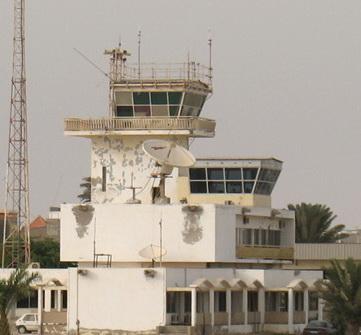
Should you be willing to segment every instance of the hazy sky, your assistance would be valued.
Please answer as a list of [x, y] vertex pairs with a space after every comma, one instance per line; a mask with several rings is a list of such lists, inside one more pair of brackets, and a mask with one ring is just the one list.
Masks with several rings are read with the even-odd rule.
[[[63, 118], [68, 117], [101, 117], [107, 114], [107, 79], [82, 59], [72, 48], [77, 47], [106, 71], [109, 65], [102, 51], [117, 45], [120, 35], [124, 47], [136, 54], [136, 36], [139, 25], [143, 34], [142, 60], [152, 62], [180, 62], [186, 59], [187, 52], [202, 62], [207, 63], [207, 34], [210, 26], [214, 41], [214, 96], [206, 103], [202, 116], [217, 119], [217, 134], [215, 139], [197, 139], [191, 149], [197, 156], [274, 156], [284, 161], [284, 168], [273, 194], [273, 207], [285, 207], [288, 203], [305, 202], [317, 202], [329, 205], [338, 216], [337, 222], [353, 227], [360, 226], [361, 220], [358, 214], [361, 195], [361, 1], [285, 1], [263, 0], [235, 1], [103, 0], [26, 0], [26, 29], [31, 195], [31, 215], [46, 214], [48, 206], [66, 202], [74, 202], [78, 193], [80, 179], [90, 174], [90, 148], [88, 140], [63, 137]], [[1, 0], [0, 5], [0, 160], [1, 190], [3, 188], [7, 150], [12, 46], [12, 1]]]

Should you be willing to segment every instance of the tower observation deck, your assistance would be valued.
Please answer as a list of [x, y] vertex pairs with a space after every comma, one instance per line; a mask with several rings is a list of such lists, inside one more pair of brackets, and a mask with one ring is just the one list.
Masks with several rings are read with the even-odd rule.
[[203, 106], [208, 96], [212, 91], [212, 69], [195, 62], [168, 64], [154, 64], [150, 63], [128, 64], [127, 57], [131, 55], [125, 50], [120, 48], [109, 50], [104, 53], [110, 57], [109, 88], [109, 112], [107, 117], [96, 119], [89, 119], [71, 118], [65, 119], [65, 135], [90, 137], [94, 136], [129, 135], [171, 135], [191, 137], [213, 137], [215, 133], [215, 121], [200, 117]]

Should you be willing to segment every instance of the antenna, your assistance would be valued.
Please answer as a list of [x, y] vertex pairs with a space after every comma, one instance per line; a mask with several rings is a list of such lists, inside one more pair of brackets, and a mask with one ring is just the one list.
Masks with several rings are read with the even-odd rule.
[[209, 62], [208, 73], [208, 77], [209, 79], [211, 85], [212, 83], [212, 74], [213, 70], [212, 65], [212, 38], [211, 31], [209, 28], [208, 33], [208, 37], [209, 55]]
[[[29, 186], [28, 159], [27, 118], [26, 95], [25, 47], [25, 0], [14, 0], [14, 18], [13, 57], [11, 87], [10, 121], [9, 126], [8, 153], [6, 180], [6, 190], [5, 211], [2, 252], [2, 267], [18, 267], [31, 262], [30, 245], [30, 234]], [[10, 213], [15, 214], [16, 218], [16, 223], [10, 222], [9, 217]]]
[[173, 167], [189, 167], [193, 166], [195, 162], [195, 158], [188, 150], [181, 146], [180, 146], [173, 142], [162, 140], [148, 140], [143, 143], [143, 149], [145, 153], [155, 160], [160, 168], [154, 175], [155, 176], [160, 178], [159, 189], [160, 187], [160, 194], [157, 199], [157, 203], [162, 204], [169, 203], [170, 199], [165, 196], [165, 181], [166, 177], [172, 173]]
[[138, 32], [138, 36], [137, 34], [138, 38], [138, 79], [140, 79], [141, 70], [140, 69], [141, 52], [141, 30], [139, 27]]
[[84, 59], [89, 63], [95, 68], [108, 78], [110, 78], [108, 74], [90, 59], [83, 53], [79, 50], [77, 48], [73, 48], [74, 51], [76, 52]]

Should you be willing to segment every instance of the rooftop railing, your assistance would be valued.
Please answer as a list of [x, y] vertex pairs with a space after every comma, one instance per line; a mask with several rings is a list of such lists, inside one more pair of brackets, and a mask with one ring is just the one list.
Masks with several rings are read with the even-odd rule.
[[212, 70], [205, 66], [195, 62], [191, 62], [187, 63], [170, 63], [166, 64], [150, 63], [143, 63], [139, 66], [136, 64], [126, 64], [117, 76], [119, 78], [112, 78], [116, 81], [121, 80], [165, 80], [169, 81], [182, 80], [182, 81], [197, 80], [201, 81], [211, 86], [212, 78]]
[[104, 131], [139, 130], [166, 130], [170, 131], [175, 130], [180, 130], [199, 131], [211, 134], [213, 134], [215, 130], [215, 121], [209, 119], [194, 117], [151, 117], [145, 118], [113, 118], [91, 119], [69, 118], [65, 120], [65, 131]]

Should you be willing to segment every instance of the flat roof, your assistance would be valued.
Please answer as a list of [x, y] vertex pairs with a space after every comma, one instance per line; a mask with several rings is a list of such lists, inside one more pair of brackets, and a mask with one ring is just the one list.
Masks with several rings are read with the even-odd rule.
[[197, 160], [214, 161], [253, 161], [258, 160], [256, 161], [273, 160], [282, 163], [284, 162], [274, 157], [196, 157]]

